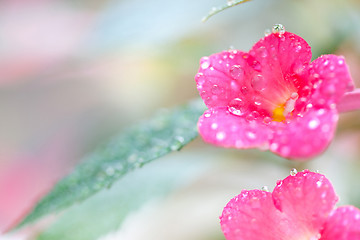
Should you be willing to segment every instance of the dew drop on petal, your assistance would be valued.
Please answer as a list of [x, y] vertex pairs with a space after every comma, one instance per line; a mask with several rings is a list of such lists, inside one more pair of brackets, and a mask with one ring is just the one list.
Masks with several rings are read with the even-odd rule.
[[271, 30], [269, 29], [265, 29], [264, 34], [265, 36], [269, 36], [271, 34]]
[[217, 95], [220, 94], [221, 90], [218, 85], [214, 84], [211, 89], [211, 91], [212, 93]]
[[211, 129], [216, 130], [218, 128], [218, 124], [216, 123], [212, 123], [211, 125]]
[[256, 139], [256, 134], [254, 132], [250, 131], [249, 130], [246, 134], [246, 136], [250, 139]]
[[316, 184], [319, 189], [322, 185], [322, 181], [320, 180], [319, 179], [316, 183]]
[[270, 150], [275, 151], [278, 149], [279, 145], [278, 143], [272, 143], [270, 146]]
[[270, 124], [272, 122], [272, 118], [267, 116], [268, 117], [264, 117], [263, 122], [266, 124]]
[[251, 81], [251, 86], [252, 86], [254, 90], [258, 91], [262, 91], [266, 88], [267, 82], [266, 82], [261, 74], [256, 74], [258, 75], [254, 75]]
[[278, 35], [281, 36], [285, 33], [285, 27], [281, 24], [277, 24], [275, 25], [274, 25], [272, 29], [272, 33], [276, 34], [280, 34]]
[[268, 54], [267, 49], [263, 46], [262, 46], [258, 48], [257, 51], [262, 58], [264, 58], [268, 56]]
[[259, 62], [255, 60], [251, 62], [250, 65], [253, 69], [257, 71], [261, 71], [261, 66], [260, 62]]
[[290, 175], [293, 176], [294, 176], [298, 173], [296, 169], [294, 167], [292, 170], [291, 168]]
[[233, 114], [239, 116], [244, 114], [244, 104], [242, 99], [240, 98], [236, 98], [231, 101], [230, 102], [228, 106], [228, 111]]
[[217, 140], [221, 141], [225, 139], [226, 135], [225, 132], [218, 132], [216, 135]]
[[244, 72], [243, 68], [239, 65], [233, 65], [230, 69], [230, 74], [233, 78], [238, 80], [243, 78], [244, 76]]
[[241, 93], [245, 95], [248, 94], [249, 91], [247, 87], [245, 86], [244, 85], [241, 89]]
[[269, 190], [267, 186], [263, 186], [261, 189], [262, 191], [269, 192]]
[[257, 100], [254, 102], [255, 105], [260, 106], [261, 104], [261, 102]]
[[317, 119], [313, 119], [309, 121], [308, 126], [310, 129], [315, 129], [320, 125], [320, 121]]
[[210, 65], [209, 60], [208, 62], [208, 58], [203, 58], [204, 61], [201, 63], [201, 68], [203, 69], [207, 69]]
[[253, 111], [254, 112], [251, 112], [252, 117], [253, 115], [253, 119], [256, 119], [260, 117], [260, 113], [257, 111]]

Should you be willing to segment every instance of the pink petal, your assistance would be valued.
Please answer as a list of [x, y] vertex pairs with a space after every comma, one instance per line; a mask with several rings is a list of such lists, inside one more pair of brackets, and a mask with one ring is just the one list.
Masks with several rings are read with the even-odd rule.
[[306, 78], [302, 79], [298, 76], [310, 62], [311, 58], [311, 48], [302, 38], [292, 33], [286, 32], [284, 35], [272, 34], [262, 39], [254, 45], [249, 54], [254, 57], [260, 66], [259, 69], [259, 73], [263, 78], [263, 83], [264, 87], [260, 93], [262, 97], [271, 101], [277, 104], [282, 104], [290, 97], [292, 93], [297, 92], [299, 88], [308, 85], [308, 82]]
[[208, 107], [228, 106], [229, 102], [233, 99], [242, 95], [241, 90], [246, 73], [245, 72], [247, 66], [246, 61], [243, 57], [245, 53], [235, 50], [231, 50], [229, 51], [224, 51], [220, 53], [214, 54], [208, 57], [203, 57], [200, 61], [200, 67], [198, 72], [195, 77], [197, 88], [203, 100]]
[[300, 232], [304, 235], [309, 237], [303, 239], [311, 239], [310, 237], [315, 236], [320, 232], [328, 216], [338, 199], [330, 182], [324, 175], [304, 170], [303, 172], [299, 172], [294, 176], [289, 176], [283, 180], [278, 182], [273, 191], [273, 197], [275, 206], [288, 217], [292, 224], [296, 225]]
[[333, 109], [316, 109], [312, 108], [307, 111], [303, 117], [298, 117], [293, 119], [288, 123], [279, 125], [279, 129], [275, 131], [273, 139], [270, 142], [270, 150], [286, 158], [305, 159], [313, 157], [324, 151], [332, 139], [335, 131], [338, 118], [337, 110]]
[[344, 206], [336, 209], [331, 215], [328, 219], [325, 225], [321, 235], [321, 240], [360, 240], [360, 210], [352, 206]]
[[313, 61], [309, 67], [308, 72], [308, 76], [310, 80], [313, 85], [314, 91], [311, 97], [311, 104], [318, 107], [329, 106], [332, 104], [336, 104], [344, 94], [345, 92], [353, 90], [354, 85], [344, 58], [340, 56], [330, 55], [324, 55]]
[[275, 66], [275, 68], [279, 67], [285, 76], [290, 73], [297, 72], [298, 68], [308, 64], [310, 62], [312, 54], [310, 47], [305, 40], [298, 36], [294, 34], [286, 31], [283, 35], [273, 34], [263, 38], [256, 43], [250, 51], [249, 54], [255, 57], [259, 61], [261, 62], [261, 71], [268, 73], [271, 75], [271, 71]]
[[218, 108], [207, 110], [200, 118], [198, 124], [199, 132], [205, 141], [220, 146], [227, 147], [244, 148], [259, 147], [261, 146], [266, 147], [268, 143], [268, 139], [271, 137], [272, 131], [270, 127], [266, 125], [259, 119], [257, 119], [250, 121], [243, 117], [234, 115], [229, 112], [226, 107]]
[[285, 240], [292, 239], [291, 237], [297, 230], [293, 228], [291, 223], [288, 222], [283, 214], [275, 208], [271, 193], [258, 190], [243, 190], [238, 196], [234, 198], [226, 205], [220, 218], [221, 227], [226, 239], [229, 240], [257, 240], [261, 239], [272, 240]]

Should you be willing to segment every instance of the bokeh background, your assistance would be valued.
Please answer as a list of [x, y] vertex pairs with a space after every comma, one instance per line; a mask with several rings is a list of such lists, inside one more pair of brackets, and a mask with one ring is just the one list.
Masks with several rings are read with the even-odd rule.
[[0, 233], [0, 239], [99, 239], [103, 240], [180, 239], [223, 239], [218, 219], [225, 204], [243, 189], [260, 188], [265, 185], [272, 189], [276, 180], [287, 176], [291, 168], [319, 170], [332, 181], [340, 198], [340, 204], [352, 204], [360, 208], [360, 112], [342, 114], [335, 139], [323, 155], [307, 163], [292, 162], [258, 150], [229, 150], [207, 145], [199, 138], [181, 150], [149, 164], [125, 177], [112, 187], [60, 214], [47, 217], [35, 225], [14, 233], [3, 233], [29, 211], [39, 198], [43, 195], [85, 155], [129, 125], [149, 117], [159, 109], [182, 104], [198, 96], [194, 80], [200, 58], [232, 47], [246, 51], [276, 23], [282, 23], [287, 30], [302, 36], [313, 48], [313, 59], [324, 53], [333, 53], [345, 56], [356, 85], [360, 88], [360, 2], [356, 0], [255, 0], [220, 13], [204, 23], [200, 21], [212, 7], [227, 4], [222, 0], [173, 1], [163, 0], [142, 1], [106, 0], [2, 0], [0, 4]]

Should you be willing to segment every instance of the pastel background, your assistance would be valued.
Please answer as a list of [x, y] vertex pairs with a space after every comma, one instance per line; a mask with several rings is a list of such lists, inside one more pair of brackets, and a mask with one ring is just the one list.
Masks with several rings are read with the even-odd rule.
[[[312, 47], [313, 59], [326, 52], [345, 56], [356, 85], [360, 88], [360, 2], [355, 0], [312, 1], [282, 0], [274, 1], [255, 0], [220, 13], [202, 24], [201, 19], [212, 7], [227, 4], [223, 0], [171, 1], [162, 0], [144, 1], [105, 0], [99, 1], [71, 0], [5, 0], [0, 2], [0, 232], [4, 232], [28, 212], [40, 197], [44, 194], [84, 156], [115, 134], [130, 125], [151, 116], [156, 110], [182, 104], [198, 96], [194, 80], [201, 57], [233, 47], [246, 51], [264, 35], [264, 30], [277, 23], [283, 24], [287, 30], [303, 37]], [[287, 176], [291, 168], [318, 170], [331, 180], [340, 199], [340, 205], [351, 204], [360, 208], [360, 112], [341, 114], [336, 136], [326, 152], [318, 158], [306, 163], [290, 162], [267, 152], [256, 150], [229, 150], [207, 145], [199, 138], [179, 152], [173, 153], [148, 165], [118, 182], [112, 189], [103, 191], [91, 201], [75, 206], [70, 212], [50, 217], [20, 232], [0, 235], [0, 239], [122, 239], [127, 240], [150, 239], [212, 239], [223, 239], [218, 218], [225, 204], [243, 189], [260, 188], [265, 185], [272, 189], [276, 180]], [[121, 200], [139, 203], [135, 205], [122, 204]], [[110, 207], [102, 206], [110, 200]]]

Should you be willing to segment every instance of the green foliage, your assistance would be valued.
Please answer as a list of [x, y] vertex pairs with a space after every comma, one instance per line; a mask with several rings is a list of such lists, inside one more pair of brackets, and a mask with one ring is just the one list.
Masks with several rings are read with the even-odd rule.
[[203, 173], [211, 163], [211, 161], [193, 161], [198, 158], [193, 154], [182, 153], [177, 155], [173, 154], [165, 157], [148, 165], [144, 168], [129, 173], [120, 180], [115, 183], [110, 189], [104, 189], [94, 196], [80, 204], [76, 204], [66, 210], [59, 218], [56, 222], [39, 235], [38, 240], [78, 240], [97, 239], [102, 236], [117, 230], [129, 214], [137, 210], [158, 204], [161, 204], [161, 197], [167, 194], [176, 188], [184, 186]]
[[196, 100], [183, 107], [176, 108], [172, 110], [162, 110], [152, 118], [126, 130], [121, 134], [113, 139], [107, 144], [89, 156], [80, 164], [66, 177], [58, 182], [49, 194], [44, 197], [36, 206], [30, 214], [20, 223], [19, 227], [34, 221], [45, 215], [59, 211], [68, 207], [79, 201], [83, 201], [102, 189], [108, 188], [116, 181], [131, 171], [139, 167], [173, 151], [179, 150], [198, 135], [196, 124], [199, 117], [204, 111], [205, 107], [201, 100]]

